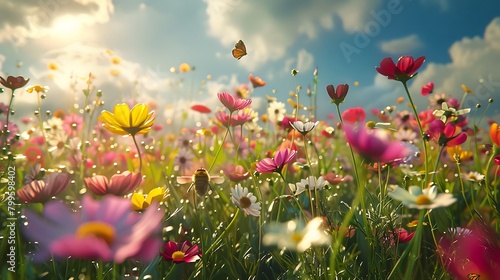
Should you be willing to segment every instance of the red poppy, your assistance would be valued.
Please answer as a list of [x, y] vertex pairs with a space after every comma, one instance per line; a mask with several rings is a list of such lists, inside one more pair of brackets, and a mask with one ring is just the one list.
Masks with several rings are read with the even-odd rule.
[[380, 64], [380, 67], [376, 67], [376, 70], [381, 74], [388, 77], [388, 79], [392, 79], [400, 81], [405, 82], [412, 78], [416, 75], [416, 72], [421, 66], [425, 60], [424, 55], [414, 60], [412, 56], [401, 56], [398, 60], [397, 66], [392, 59], [388, 57], [383, 59]]
[[353, 124], [357, 122], [361, 122], [365, 120], [366, 116], [366, 113], [364, 109], [360, 107], [356, 107], [354, 108], [350, 108], [346, 110], [342, 113], [342, 118], [344, 122]]
[[0, 84], [1, 84], [5, 87], [10, 89], [13, 90], [24, 87], [29, 81], [29, 77], [28, 80], [21, 76], [13, 77], [15, 76], [8, 76], [6, 80], [2, 77], [0, 77]]

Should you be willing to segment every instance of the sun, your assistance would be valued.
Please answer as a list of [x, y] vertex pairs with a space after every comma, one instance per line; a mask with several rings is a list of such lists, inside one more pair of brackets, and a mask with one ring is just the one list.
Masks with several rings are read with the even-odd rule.
[[66, 15], [67, 16], [62, 16], [55, 19], [52, 26], [52, 30], [54, 33], [61, 34], [67, 34], [71, 33], [80, 28], [81, 24], [81, 21], [77, 18]]

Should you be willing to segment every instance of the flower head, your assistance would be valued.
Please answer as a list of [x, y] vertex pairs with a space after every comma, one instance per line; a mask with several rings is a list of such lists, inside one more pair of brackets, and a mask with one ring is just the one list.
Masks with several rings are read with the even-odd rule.
[[349, 89], [349, 85], [347, 84], [339, 84], [336, 89], [335, 89], [334, 85], [327, 85], [326, 89], [328, 94], [332, 100], [331, 103], [334, 103], [338, 105], [341, 103], [343, 103]]
[[230, 180], [234, 182], [239, 182], [246, 179], [250, 176], [250, 172], [246, 171], [244, 167], [240, 165], [228, 164], [222, 168], [222, 170], [225, 176]]
[[0, 84], [7, 88], [11, 89], [12, 90], [16, 90], [16, 89], [24, 87], [29, 81], [31, 79], [25, 79], [24, 77], [20, 76], [15, 77], [13, 76], [8, 76], [6, 80], [2, 77], [0, 77]]
[[305, 122], [299, 121], [296, 121], [288, 123], [297, 131], [303, 135], [305, 135], [315, 128], [318, 124], [320, 122], [313, 122], [309, 121], [304, 123]]
[[144, 134], [149, 132], [155, 121], [155, 111], [148, 112], [149, 110], [148, 106], [144, 104], [137, 104], [131, 110], [128, 104], [123, 103], [115, 105], [113, 113], [105, 110], [100, 115], [99, 120], [103, 123], [103, 127], [113, 133], [120, 135], [130, 135], [134, 136], [138, 134]]
[[388, 196], [394, 199], [402, 202], [405, 206], [409, 208], [424, 209], [432, 209], [442, 207], [446, 207], [452, 204], [456, 201], [452, 194], [444, 193], [438, 194], [436, 184], [422, 190], [419, 186], [410, 186], [408, 191], [398, 186], [394, 185], [389, 185], [389, 191]]
[[254, 75], [249, 73], [248, 78], [251, 83], [254, 89], [255, 88], [262, 87], [266, 85], [266, 82], [264, 81], [259, 77], [252, 76]]
[[161, 257], [166, 261], [171, 261], [175, 263], [179, 263], [186, 262], [190, 263], [198, 261], [201, 257], [201, 251], [198, 245], [192, 245], [189, 241], [179, 242], [178, 243], [170, 241], [163, 245], [163, 252], [160, 252]]
[[260, 211], [261, 209], [260, 202], [256, 202], [257, 198], [245, 187], [243, 188], [241, 184], [237, 184], [234, 188], [231, 188], [231, 201], [248, 215], [256, 216], [260, 216]]
[[422, 86], [421, 93], [422, 96], [426, 96], [432, 93], [433, 93], [434, 87], [434, 83], [432, 82], [428, 82], [428, 83]]
[[354, 108], [350, 108], [346, 110], [342, 113], [342, 118], [343, 122], [350, 123], [352, 124], [358, 122], [362, 122], [364, 121], [366, 117], [366, 113], [364, 109], [360, 107], [356, 107]]
[[429, 129], [426, 133], [431, 139], [435, 141], [441, 146], [446, 146], [451, 147], [462, 144], [466, 141], [467, 137], [466, 133], [459, 131], [457, 134], [457, 128], [455, 123], [451, 122], [445, 123], [440, 120], [435, 120], [430, 123]]
[[68, 173], [53, 173], [40, 180], [35, 179], [30, 182], [22, 188], [17, 191], [17, 194], [21, 200], [30, 203], [35, 203], [39, 202], [44, 203], [50, 200], [52, 197], [57, 195], [66, 189], [69, 185], [71, 181], [71, 175]]
[[390, 162], [403, 159], [407, 157], [411, 154], [411, 149], [402, 141], [397, 141], [391, 140], [388, 131], [381, 129], [370, 129], [362, 125], [353, 126], [349, 124], [343, 126], [347, 141], [354, 150], [369, 162]]
[[91, 260], [113, 261], [117, 263], [122, 263], [128, 258], [135, 258], [150, 262], [158, 253], [157, 249], [161, 243], [160, 233], [163, 213], [152, 207], [146, 211], [142, 215], [132, 211], [129, 199], [112, 196], [107, 196], [99, 201], [95, 200], [89, 195], [85, 195], [82, 200], [82, 206], [77, 213], [70, 209], [63, 203], [59, 201], [48, 202], [44, 207], [41, 217], [30, 210], [26, 210], [27, 226], [23, 228], [23, 232], [27, 239], [38, 243], [40, 249], [34, 253], [34, 261], [44, 261], [52, 257], [59, 258], [92, 259]]
[[266, 158], [257, 163], [256, 170], [261, 173], [269, 173], [276, 172], [280, 173], [284, 166], [285, 165], [290, 162], [296, 157], [297, 151], [293, 150], [287, 148], [287, 149], [277, 151], [274, 158]]
[[49, 87], [47, 86], [33, 85], [35, 86], [31, 86], [26, 89], [26, 92], [30, 93], [34, 92], [41, 93], [47, 93], [49, 91]]
[[129, 171], [125, 171], [120, 174], [114, 174], [109, 180], [104, 176], [98, 175], [84, 179], [85, 184], [89, 190], [93, 193], [97, 195], [102, 195], [111, 194], [119, 196], [123, 196], [132, 192], [137, 188], [142, 181], [142, 175], [139, 173], [133, 173]]
[[285, 223], [278, 223], [269, 225], [263, 239], [263, 245], [272, 245], [276, 244], [279, 248], [302, 252], [314, 245], [329, 245], [331, 242], [331, 237], [322, 229], [323, 219], [320, 217], [316, 217], [308, 222], [306, 226], [302, 219], [298, 220], [292, 220]]
[[490, 126], [490, 130], [489, 130], [491, 141], [495, 144], [497, 148], [500, 148], [500, 127], [497, 122], [493, 122]]
[[132, 209], [138, 211], [144, 210], [146, 209], [154, 202], [160, 203], [164, 198], [165, 196], [165, 190], [161, 187], [156, 187], [158, 188], [153, 188], [148, 194], [144, 196], [143, 194], [137, 193], [133, 193], [130, 199], [132, 203]]
[[388, 57], [383, 59], [380, 64], [380, 66], [375, 69], [381, 74], [388, 77], [388, 79], [399, 80], [397, 81], [405, 82], [412, 78], [416, 75], [416, 72], [421, 66], [425, 60], [424, 56], [419, 57], [415, 61], [412, 56], [402, 56], [398, 59], [397, 66], [392, 59]]
[[252, 99], [241, 99], [233, 97], [232, 95], [226, 92], [222, 92], [217, 94], [218, 98], [220, 101], [231, 113], [237, 110], [243, 109], [244, 108], [248, 106], [252, 103]]
[[448, 107], [448, 104], [445, 102], [441, 103], [442, 109], [433, 111], [433, 114], [443, 122], [445, 122], [448, 120], [452, 121], [456, 121], [460, 115], [468, 114], [472, 110], [469, 108], [457, 110], [456, 109], [452, 107]]

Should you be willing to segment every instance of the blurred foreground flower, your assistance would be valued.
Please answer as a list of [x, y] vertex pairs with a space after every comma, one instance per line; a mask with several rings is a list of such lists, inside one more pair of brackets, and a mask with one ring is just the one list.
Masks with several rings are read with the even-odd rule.
[[152, 207], [142, 214], [131, 211], [131, 204], [129, 199], [112, 196], [107, 196], [99, 201], [93, 200], [91, 196], [87, 195], [82, 198], [82, 206], [79, 211], [75, 212], [59, 201], [54, 201], [46, 204], [41, 217], [30, 210], [26, 210], [27, 226], [21, 229], [28, 240], [39, 243], [39, 250], [34, 253], [34, 261], [45, 261], [52, 257], [111, 261], [122, 263], [128, 258], [136, 258], [147, 262], [152, 260], [157, 255], [161, 242], [160, 232], [163, 213]]
[[380, 64], [380, 66], [375, 69], [381, 74], [388, 77], [388, 79], [399, 80], [397, 81], [405, 82], [412, 78], [416, 75], [416, 72], [421, 66], [425, 60], [424, 56], [419, 57], [415, 61], [412, 56], [401, 56], [398, 60], [397, 66], [392, 59], [388, 57], [383, 59]]
[[256, 202], [257, 198], [253, 194], [248, 192], [248, 188], [244, 187], [243, 189], [239, 183], [233, 188], [231, 188], [231, 201], [248, 215], [257, 216], [261, 215], [260, 214], [261, 207], [260, 202]]
[[92, 177], [84, 178], [85, 184], [89, 190], [93, 193], [97, 195], [102, 195], [111, 194], [119, 196], [123, 196], [132, 192], [137, 188], [142, 181], [142, 177], [141, 173], [133, 173], [129, 171], [125, 171], [120, 174], [115, 174], [109, 179], [101, 175], [97, 175]]
[[442, 207], [446, 207], [456, 202], [456, 198], [454, 198], [452, 194], [444, 193], [437, 194], [437, 186], [433, 185], [429, 187], [422, 190], [419, 186], [410, 186], [408, 191], [398, 186], [394, 185], [389, 185], [388, 190], [389, 188], [388, 196], [394, 199], [402, 202], [405, 206], [409, 208], [424, 209], [432, 209]]
[[190, 263], [198, 261], [201, 257], [201, 251], [197, 245], [193, 245], [188, 241], [181, 242], [177, 243], [172, 241], [169, 241], [163, 245], [163, 252], [160, 252], [160, 254], [165, 261], [172, 261], [175, 263], [179, 263], [186, 262]]
[[451, 229], [449, 233], [441, 238], [438, 243], [438, 253], [442, 264], [454, 279], [474, 279], [478, 280], [489, 279], [497, 279], [500, 274], [500, 247], [498, 241], [500, 236], [489, 229], [482, 226], [474, 225], [472, 229], [467, 229], [461, 228]]
[[124, 103], [115, 105], [113, 112], [114, 113], [104, 110], [99, 117], [99, 121], [101, 121], [104, 128], [105, 128], [111, 132], [120, 135], [130, 135], [134, 136], [138, 134], [143, 134], [148, 133], [155, 121], [155, 115], [154, 111], [149, 112], [148, 106], [144, 104], [137, 104], [131, 110], [128, 104]]
[[71, 175], [67, 173], [53, 173], [40, 180], [34, 180], [30, 182], [22, 188], [17, 191], [17, 194], [21, 200], [30, 203], [38, 203], [36, 202], [44, 203], [50, 200], [52, 197], [57, 195], [66, 189], [70, 183], [71, 179]]
[[395, 141], [390, 139], [390, 134], [386, 131], [382, 129], [370, 129], [363, 125], [358, 125], [354, 126], [347, 123], [343, 128], [346, 136], [347, 141], [354, 150], [365, 159], [370, 162], [392, 162], [397, 160], [401, 160], [411, 155], [411, 149], [402, 141]]
[[302, 219], [298, 220], [292, 220], [285, 223], [277, 223], [266, 226], [266, 232], [263, 238], [263, 244], [267, 246], [272, 245], [276, 245], [280, 248], [295, 251], [302, 252], [314, 245], [330, 245], [331, 241], [331, 237], [322, 229], [323, 219], [320, 217], [316, 217], [308, 222], [306, 226]]

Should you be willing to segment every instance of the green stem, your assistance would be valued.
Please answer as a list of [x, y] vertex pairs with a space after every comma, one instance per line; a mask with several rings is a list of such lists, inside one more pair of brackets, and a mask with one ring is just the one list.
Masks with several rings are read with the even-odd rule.
[[209, 253], [216, 247], [223, 237], [227, 236], [226, 235], [229, 231], [236, 223], [236, 221], [241, 211], [238, 207], [237, 210], [231, 221], [224, 231], [222, 232], [212, 244], [204, 253], [206, 255]]
[[140, 164], [139, 168], [139, 172], [143, 171], [142, 170], [142, 157], [141, 152], [139, 148], [139, 146], [136, 140], [135, 135], [132, 135], [133, 141], [137, 150], [137, 151], [139, 158]]
[[223, 145], [229, 133], [229, 127], [227, 127], [227, 129], [221, 144], [220, 145], [212, 162], [210, 166], [207, 171], [209, 174], [215, 163], [221, 151]]

